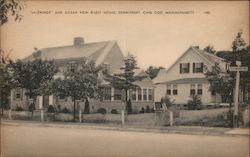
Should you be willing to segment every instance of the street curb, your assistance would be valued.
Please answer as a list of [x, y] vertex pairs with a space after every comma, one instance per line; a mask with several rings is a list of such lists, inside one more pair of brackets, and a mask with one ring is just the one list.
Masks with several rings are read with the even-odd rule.
[[[14, 120], [1, 120], [1, 126], [5, 125], [10, 126], [28, 126], [33, 127], [31, 126], [46, 127], [50, 127], [67, 128], [88, 129], [100, 130], [115, 131], [129, 131], [133, 132], [154, 133], [162, 133], [192, 135], [216, 136], [224, 136], [239, 137], [237, 136], [249, 137], [249, 134], [233, 134], [225, 133], [228, 131], [233, 129], [227, 128], [206, 128], [209, 130], [198, 130], [206, 127], [191, 127], [187, 126], [181, 127], [166, 127], [146, 128], [139, 128], [128, 126], [123, 126], [119, 125], [115, 126], [104, 126], [96, 124], [84, 123], [65, 123], [45, 122], [24, 121]], [[184, 130], [190, 128], [194, 130]], [[218, 132], [219, 129], [223, 129], [219, 131]], [[183, 130], [178, 130], [178, 129], [182, 129]], [[215, 132], [210, 132], [213, 131]]]

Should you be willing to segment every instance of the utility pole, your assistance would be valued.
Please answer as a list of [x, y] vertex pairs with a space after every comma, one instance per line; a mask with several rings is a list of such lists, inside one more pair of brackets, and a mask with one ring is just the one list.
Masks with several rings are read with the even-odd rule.
[[241, 67], [241, 63], [240, 61], [236, 61], [236, 67], [229, 67], [229, 71], [236, 71], [236, 81], [235, 86], [234, 101], [234, 108], [233, 123], [234, 128], [237, 128], [238, 126], [238, 117], [239, 101], [239, 92], [240, 76], [240, 71], [248, 71], [248, 67]]

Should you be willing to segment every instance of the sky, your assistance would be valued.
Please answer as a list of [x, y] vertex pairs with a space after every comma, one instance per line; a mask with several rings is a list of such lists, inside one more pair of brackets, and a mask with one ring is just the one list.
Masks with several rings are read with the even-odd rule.
[[[1, 47], [7, 52], [11, 52], [12, 59], [21, 59], [29, 55], [34, 51], [34, 47], [39, 49], [58, 46], [73, 45], [73, 37], [83, 37], [86, 43], [111, 40], [116, 40], [125, 56], [129, 52], [137, 57], [138, 66], [145, 69], [149, 66], [161, 66], [167, 68], [186, 50], [191, 46], [199, 46], [203, 48], [208, 45], [212, 45], [215, 50], [230, 50], [232, 42], [239, 31], [243, 31], [243, 37], [248, 45], [249, 43], [249, 1], [243, 1], [180, 1], [176, 2], [170, 1], [137, 1], [133, 2], [129, 1], [111, 1], [49, 1], [26, 1], [24, 10], [22, 11], [23, 19], [19, 22], [14, 22], [11, 16], [9, 21], [1, 27]], [[133, 13], [127, 14], [121, 13], [121, 11], [133, 11]], [[117, 14], [104, 14], [105, 11], [115, 12]], [[83, 14], [83, 11], [88, 12], [88, 14]]]

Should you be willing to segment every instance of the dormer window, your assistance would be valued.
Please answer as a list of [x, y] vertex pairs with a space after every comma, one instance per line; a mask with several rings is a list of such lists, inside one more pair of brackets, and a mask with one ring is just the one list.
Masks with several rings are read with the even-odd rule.
[[181, 63], [180, 66], [180, 73], [189, 73], [189, 69], [190, 65], [189, 63]]
[[193, 63], [193, 73], [203, 73], [203, 63]]

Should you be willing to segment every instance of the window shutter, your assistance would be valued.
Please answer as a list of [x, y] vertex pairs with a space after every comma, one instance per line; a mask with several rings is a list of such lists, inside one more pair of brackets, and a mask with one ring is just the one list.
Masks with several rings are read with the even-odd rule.
[[203, 73], [203, 68], [204, 66], [202, 61], [201, 65], [202, 71]]
[[16, 90], [17, 89], [13, 90], [13, 100], [17, 99], [16, 98]]
[[195, 73], [195, 63], [193, 63], [193, 73]]
[[182, 73], [182, 63], [180, 63], [180, 73]]
[[190, 63], [188, 63], [188, 74], [190, 70]]
[[22, 101], [23, 97], [23, 89], [20, 89], [20, 98]]

